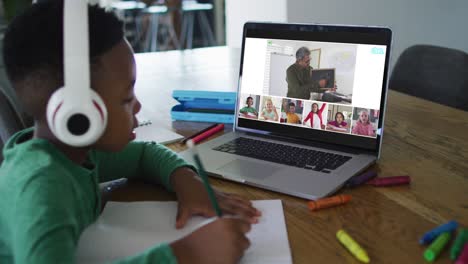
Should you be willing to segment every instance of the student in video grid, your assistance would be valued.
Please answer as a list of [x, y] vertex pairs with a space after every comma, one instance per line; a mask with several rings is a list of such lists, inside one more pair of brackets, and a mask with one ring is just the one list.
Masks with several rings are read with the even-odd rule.
[[345, 120], [345, 118], [342, 112], [338, 112], [335, 114], [335, 118], [334, 121], [332, 121], [328, 122], [327, 126], [327, 130], [330, 130], [338, 132], [348, 132], [349, 126], [349, 124], [343, 120]]
[[287, 68], [286, 73], [286, 79], [288, 86], [287, 97], [297, 98], [302, 99], [310, 99], [312, 92], [317, 93], [322, 93], [326, 91], [336, 91], [336, 87], [334, 88], [321, 88], [319, 84], [320, 82], [326, 85], [326, 80], [322, 80], [318, 83], [311, 81], [311, 74], [312, 68], [310, 65], [310, 50], [306, 47], [300, 47], [296, 52], [296, 62]]
[[256, 109], [253, 107], [252, 106], [254, 102], [253, 103], [253, 99], [250, 95], [246, 100], [246, 105], [248, 105], [239, 110], [243, 117], [250, 118], [256, 118], [258, 117], [258, 113]]
[[318, 129], [324, 129], [325, 127], [325, 125], [323, 123], [322, 114], [326, 106], [326, 103], [323, 103], [319, 110], [319, 108], [318, 103], [313, 103], [311, 109], [311, 110], [307, 116], [304, 120], [304, 124], [306, 124], [306, 122], [310, 120], [310, 124], [311, 128]]
[[[211, 217], [216, 216], [207, 193], [194, 168], [173, 152], [162, 145], [148, 142], [131, 142], [135, 137], [133, 131], [138, 123], [135, 116], [142, 108], [134, 93], [136, 67], [132, 49], [124, 37], [123, 24], [113, 14], [95, 6], [89, 8], [90, 50], [90, 71], [92, 87], [102, 97], [108, 112], [108, 121], [103, 135], [93, 145], [78, 148], [67, 145], [56, 138], [49, 128], [46, 117], [46, 105], [52, 93], [63, 86], [63, 1], [45, 1], [34, 5], [16, 17], [9, 25], [4, 37], [3, 54], [7, 73], [18, 97], [28, 113], [34, 117], [35, 126], [17, 133], [10, 138], [3, 149], [4, 159], [0, 169], [0, 262], [4, 264], [13, 263], [74, 263], [76, 246], [83, 230], [98, 219], [103, 204], [97, 183], [122, 178], [139, 179], [163, 186], [176, 194], [178, 201], [178, 211], [174, 227], [183, 228], [190, 217], [196, 215]], [[223, 212], [240, 217], [220, 218], [173, 242], [156, 245], [138, 254], [127, 258], [121, 263], [233, 263], [238, 261], [249, 244], [245, 234], [258, 219], [260, 214], [249, 201], [236, 195], [216, 192], [217, 199]]]
[[359, 113], [358, 119], [355, 124], [352, 130], [353, 135], [354, 134], [366, 136], [370, 136], [375, 137], [375, 129], [372, 124], [369, 120], [369, 114], [367, 110], [360, 110]]
[[264, 120], [273, 121], [278, 121], [278, 117], [279, 117], [275, 106], [274, 105], [271, 98], [266, 98], [265, 101], [265, 105], [263, 110], [262, 111], [261, 116]]
[[296, 124], [301, 124], [301, 121], [299, 116], [295, 113], [296, 109], [296, 107], [294, 103], [292, 102], [290, 102], [288, 106], [289, 106], [289, 110], [287, 113], [287, 119], [286, 117], [287, 123]]

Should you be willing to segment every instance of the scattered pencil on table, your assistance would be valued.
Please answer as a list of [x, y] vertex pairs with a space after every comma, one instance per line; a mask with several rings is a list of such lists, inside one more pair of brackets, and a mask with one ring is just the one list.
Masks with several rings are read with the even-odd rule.
[[192, 151], [195, 164], [198, 169], [198, 173], [203, 183], [208, 194], [209, 198], [214, 210], [219, 218], [222, 216], [222, 212], [217, 202], [215, 194], [209, 182], [205, 171], [200, 158], [197, 151], [194, 143], [192, 139], [186, 142], [188, 146]]
[[353, 177], [347, 182], [346, 186], [352, 188], [363, 184], [375, 177], [377, 176], [377, 173], [374, 171], [369, 171], [360, 175]]
[[[202, 132], [190, 139], [195, 144], [196, 144], [205, 139], [219, 132], [224, 130], [224, 124], [217, 124], [217, 125]], [[188, 141], [187, 142], [188, 144]]]
[[375, 178], [367, 182], [366, 184], [378, 187], [385, 187], [390, 186], [405, 185], [410, 184], [411, 180], [409, 176], [391, 176], [393, 177]]
[[425, 250], [423, 255], [426, 260], [426, 261], [433, 262], [438, 256], [442, 251], [447, 244], [451, 237], [451, 236], [450, 232], [443, 232], [433, 241], [429, 247]]
[[189, 140], [205, 132], [210, 130], [219, 125], [220, 124], [214, 124], [200, 131], [196, 132], [197, 133], [190, 135], [192, 136], [189, 136], [182, 140], [181, 144], [186, 144], [188, 140]]
[[431, 243], [433, 240], [441, 234], [445, 232], [450, 232], [454, 231], [458, 227], [458, 223], [456, 221], [452, 220], [429, 231], [423, 235], [419, 241], [420, 244], [422, 245]]
[[358, 260], [365, 263], [369, 263], [371, 261], [370, 260], [365, 250], [348, 234], [342, 229], [340, 229], [336, 234], [337, 239], [347, 248], [349, 252], [353, 254]]
[[351, 195], [335, 195], [337, 196], [332, 196], [327, 198], [319, 199], [315, 201], [309, 201], [308, 204], [308, 208], [313, 211], [317, 210], [336, 206], [348, 203], [351, 199]]
[[455, 263], [456, 264], [468, 264], [468, 243], [466, 243], [464, 247], [462, 252]]
[[450, 250], [450, 256], [451, 260], [456, 260], [460, 253], [462, 251], [465, 244], [468, 244], [468, 229], [461, 229], [454, 242]]

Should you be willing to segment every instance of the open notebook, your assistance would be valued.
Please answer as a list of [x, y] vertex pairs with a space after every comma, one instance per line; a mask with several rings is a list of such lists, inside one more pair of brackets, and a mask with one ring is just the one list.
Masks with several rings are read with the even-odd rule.
[[152, 123], [151, 121], [145, 121], [141, 122], [135, 130], [136, 134], [136, 141], [152, 141], [156, 142], [160, 144], [168, 144], [179, 141], [185, 137], [167, 128], [162, 127]]
[[[178, 239], [190, 233], [194, 230], [214, 220], [214, 218], [208, 219], [201, 217], [193, 217], [188, 223], [186, 227], [180, 230], [175, 230], [175, 223], [177, 208], [177, 202], [132, 202], [128, 203], [116, 202], [109, 202], [98, 221], [85, 230], [80, 239], [77, 251], [77, 263], [100, 263], [120, 259], [124, 257], [134, 255], [163, 242], [170, 242]], [[239, 263], [250, 263], [291, 264], [292, 260], [281, 201], [277, 200], [264, 200], [252, 202], [263, 213], [259, 223], [253, 226], [248, 235], [251, 245]]]

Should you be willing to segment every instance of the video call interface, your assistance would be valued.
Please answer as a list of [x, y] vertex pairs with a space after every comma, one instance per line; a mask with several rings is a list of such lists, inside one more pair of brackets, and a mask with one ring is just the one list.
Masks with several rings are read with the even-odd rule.
[[254, 38], [247, 38], [245, 42], [243, 70], [240, 92], [241, 96], [237, 114], [239, 118], [251, 119], [266, 122], [272, 122], [287, 126], [297, 126], [309, 129], [323, 130], [332, 133], [341, 133], [364, 137], [377, 138], [386, 51], [386, 46], [378, 45], [340, 43]]

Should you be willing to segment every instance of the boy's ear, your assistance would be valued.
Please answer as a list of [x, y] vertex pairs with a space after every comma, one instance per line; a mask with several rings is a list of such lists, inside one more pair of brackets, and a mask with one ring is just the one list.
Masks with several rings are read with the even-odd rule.
[[66, 96], [68, 88], [64, 87], [57, 90], [49, 100], [47, 107], [47, 117], [48, 125], [53, 134], [62, 142], [69, 145], [79, 147], [88, 146], [96, 142], [103, 133], [107, 124], [107, 110], [104, 103], [98, 94], [90, 89], [91, 100], [79, 100], [74, 96]]
[[90, 54], [89, 47], [88, 6], [87, 1], [64, 0], [64, 46], [64, 86], [53, 93], [47, 104], [46, 116], [49, 128], [56, 137], [65, 144], [77, 147], [82, 147], [91, 145], [98, 140], [105, 130], [107, 122], [107, 112], [106, 107], [102, 99], [95, 91], [90, 88], [90, 75], [91, 67], [89, 61]]

